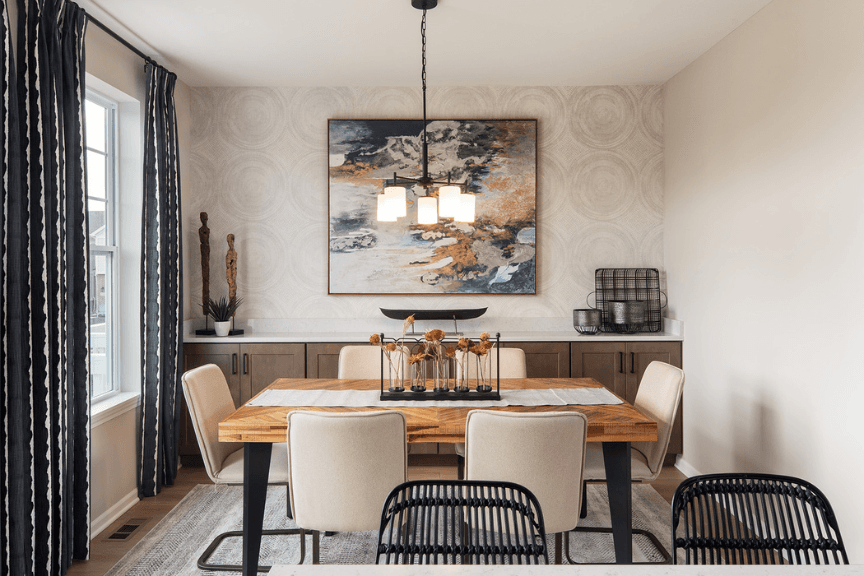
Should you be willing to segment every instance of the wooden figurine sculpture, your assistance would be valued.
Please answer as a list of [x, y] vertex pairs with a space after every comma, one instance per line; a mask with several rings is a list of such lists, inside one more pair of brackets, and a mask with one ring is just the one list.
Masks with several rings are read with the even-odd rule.
[[228, 234], [227, 237], [228, 246], [229, 246], [226, 256], [226, 278], [228, 285], [229, 291], [228, 293], [229, 301], [233, 301], [236, 299], [237, 287], [236, 281], [237, 275], [237, 254], [234, 248], [234, 234]]
[[200, 212], [200, 218], [203, 225], [198, 229], [200, 244], [202, 280], [202, 299], [203, 313], [206, 318], [209, 314], [210, 286], [210, 228], [207, 226], [208, 216], [207, 212]]

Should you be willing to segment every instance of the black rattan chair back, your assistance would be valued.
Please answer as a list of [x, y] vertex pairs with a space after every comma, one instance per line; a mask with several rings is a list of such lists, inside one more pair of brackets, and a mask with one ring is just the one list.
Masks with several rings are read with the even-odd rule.
[[848, 564], [848, 559], [832, 508], [823, 494], [811, 484], [797, 478], [763, 474], [717, 474], [692, 477], [682, 483], [675, 492], [672, 504], [672, 564], [678, 564], [678, 549], [683, 549], [683, 564]]
[[523, 486], [508, 482], [462, 481], [413, 481], [399, 485], [390, 493], [383, 507], [375, 564], [548, 564], [544, 524], [541, 509], [535, 496]]

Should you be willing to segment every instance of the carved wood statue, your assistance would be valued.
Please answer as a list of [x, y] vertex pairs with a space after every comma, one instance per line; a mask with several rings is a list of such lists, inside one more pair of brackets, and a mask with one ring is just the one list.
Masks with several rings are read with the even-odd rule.
[[209, 215], [205, 212], [200, 212], [200, 218], [203, 225], [198, 229], [200, 244], [202, 280], [202, 301], [203, 313], [205, 317], [209, 315], [210, 285], [210, 230], [207, 224]]
[[228, 296], [230, 301], [234, 301], [236, 299], [237, 287], [236, 281], [237, 275], [237, 254], [234, 248], [234, 234], [228, 234], [227, 239], [228, 245], [229, 247], [226, 256], [226, 278], [229, 289]]

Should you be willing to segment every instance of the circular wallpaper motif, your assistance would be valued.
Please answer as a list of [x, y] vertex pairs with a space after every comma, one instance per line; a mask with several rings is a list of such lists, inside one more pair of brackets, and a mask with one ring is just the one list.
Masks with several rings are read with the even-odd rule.
[[657, 86], [651, 89], [642, 100], [641, 105], [641, 123], [642, 131], [653, 141], [662, 146], [664, 143], [664, 128], [663, 121], [664, 117], [663, 108], [663, 96], [662, 87]]
[[524, 118], [533, 119], [538, 119], [538, 147], [557, 144], [567, 126], [565, 120], [567, 113], [565, 103], [560, 89], [549, 87], [508, 87], [503, 90], [500, 97], [502, 117], [514, 119]]
[[271, 88], [245, 88], [228, 90], [222, 102], [222, 114], [225, 119], [225, 136], [234, 146], [247, 149], [265, 149], [278, 141], [285, 131], [286, 123], [285, 112], [287, 108], [277, 89]]
[[393, 87], [387, 88], [369, 88], [359, 89], [355, 99], [357, 104], [354, 110], [356, 114], [372, 118], [393, 119], [408, 119], [422, 116], [422, 103], [420, 89]]
[[217, 109], [214, 100], [212, 91], [208, 90], [191, 90], [191, 114], [192, 118], [190, 130], [191, 130], [191, 140], [197, 143], [215, 136], [212, 132], [214, 128], [213, 114]]
[[592, 224], [579, 229], [571, 240], [572, 246], [570, 253], [570, 265], [576, 272], [578, 280], [593, 284], [596, 268], [630, 267], [638, 260], [638, 251], [633, 238], [628, 231], [612, 224]]
[[247, 294], [259, 296], [264, 295], [281, 285], [286, 272], [286, 259], [290, 257], [289, 245], [281, 230], [275, 229], [269, 226], [257, 223], [253, 226], [245, 226], [235, 234], [238, 254], [238, 278], [243, 277], [243, 289]]
[[327, 131], [327, 119], [350, 117], [353, 113], [351, 93], [349, 88], [330, 88], [320, 87], [299, 89], [291, 97], [286, 109], [291, 112], [291, 117], [287, 118], [288, 128], [292, 135], [292, 144], [310, 147], [321, 146], [322, 153], [326, 153]]
[[277, 159], [262, 153], [245, 152], [237, 154], [221, 166], [220, 197], [225, 204], [226, 210], [240, 220], [260, 222], [265, 221], [280, 209], [290, 194], [287, 184], [288, 179], [281, 165], [277, 163]]
[[[492, 89], [485, 87], [449, 87], [445, 90], [441, 89], [430, 90], [427, 94], [428, 106], [427, 117], [431, 119], [437, 118], [454, 119], [485, 117], [489, 115], [484, 112], [495, 108], [496, 96]], [[422, 109], [417, 109], [417, 117], [422, 117]]]
[[576, 138], [593, 147], [610, 148], [618, 145], [625, 141], [635, 128], [639, 116], [633, 96], [624, 88], [615, 86], [586, 88], [576, 102], [571, 118], [571, 125]]
[[293, 156], [289, 160], [291, 166], [288, 187], [291, 192], [286, 191], [290, 205], [297, 213], [312, 219], [320, 218], [322, 210], [326, 212], [328, 203], [327, 193], [328, 187], [328, 179], [326, 163], [317, 152]]
[[647, 162], [641, 171], [640, 176], [640, 181], [642, 192], [639, 196], [642, 203], [655, 214], [662, 215], [664, 202], [663, 194], [664, 174], [664, 157], [662, 152]]
[[638, 195], [633, 167], [626, 159], [612, 152], [598, 152], [581, 158], [573, 185], [576, 192], [574, 199], [575, 203], [574, 209], [592, 218], [607, 221], [617, 219], [628, 210]]
[[558, 159], [547, 155], [542, 164], [538, 166], [539, 174], [537, 186], [537, 197], [536, 202], [538, 215], [541, 219], [548, 215], [552, 215], [564, 209], [569, 196], [562, 191], [566, 190], [567, 182], [567, 170]]

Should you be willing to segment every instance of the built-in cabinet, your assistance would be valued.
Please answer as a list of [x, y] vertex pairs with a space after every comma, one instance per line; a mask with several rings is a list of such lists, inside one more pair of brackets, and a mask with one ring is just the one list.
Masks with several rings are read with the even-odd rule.
[[500, 344], [503, 347], [520, 348], [524, 350], [526, 357], [526, 372], [528, 378], [563, 378], [570, 377], [570, 348], [568, 342], [505, 342]]
[[356, 346], [361, 344], [355, 343], [306, 343], [306, 378], [338, 378], [338, 359], [341, 348], [345, 346]]
[[[225, 376], [235, 404], [238, 407], [257, 394], [278, 378], [305, 378], [305, 344], [298, 343], [184, 343], [184, 370], [189, 370], [210, 363], [217, 365]], [[192, 424], [184, 400], [181, 410], [180, 443], [180, 455], [200, 454]]]
[[[658, 360], [680, 368], [682, 364], [682, 342], [667, 341], [619, 342], [607, 342], [587, 341], [585, 342], [572, 342], [570, 346], [571, 377], [588, 377], [593, 378], [630, 403], [634, 402], [642, 376], [649, 363]], [[683, 400], [674, 423], [667, 455], [681, 454], [683, 449], [682, 426]]]
[[[526, 353], [527, 377], [532, 378], [592, 377], [629, 402], [634, 402], [644, 370], [651, 361], [658, 360], [682, 367], [682, 344], [676, 341], [577, 341], [573, 342], [502, 342], [501, 347], [521, 347]], [[359, 343], [184, 343], [184, 371], [209, 363], [217, 364], [224, 373], [236, 406], [240, 406], [278, 378], [337, 378], [339, 352], [343, 346]], [[199, 454], [198, 445], [184, 401], [181, 414], [180, 455]], [[683, 405], [676, 418], [668, 451], [670, 455], [681, 454], [683, 447], [681, 424]], [[453, 452], [450, 445], [411, 445], [411, 454], [447, 454]]]

